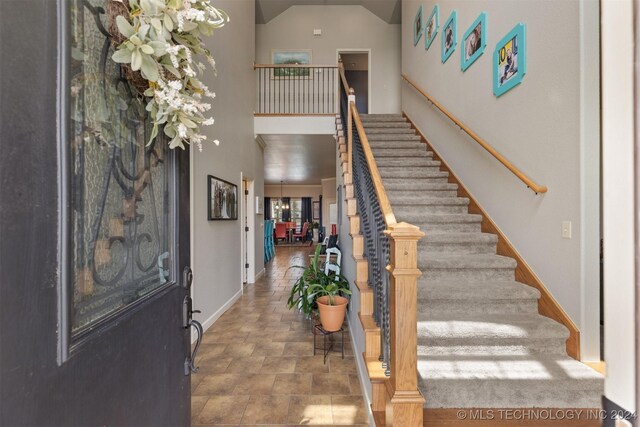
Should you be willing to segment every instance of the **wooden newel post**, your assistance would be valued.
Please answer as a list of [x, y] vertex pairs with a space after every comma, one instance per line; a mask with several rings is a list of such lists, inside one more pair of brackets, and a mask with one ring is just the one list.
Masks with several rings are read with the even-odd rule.
[[391, 375], [386, 382], [387, 398], [385, 419], [387, 426], [420, 427], [423, 425], [423, 408], [425, 400], [418, 388], [417, 361], [417, 281], [421, 274], [417, 266], [417, 241], [425, 235], [418, 227], [402, 222], [392, 226], [384, 233], [390, 237], [390, 264], [387, 268], [390, 274], [390, 353]]

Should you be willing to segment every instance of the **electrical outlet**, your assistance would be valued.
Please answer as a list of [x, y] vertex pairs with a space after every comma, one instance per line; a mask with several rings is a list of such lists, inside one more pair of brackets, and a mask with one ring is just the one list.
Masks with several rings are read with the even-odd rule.
[[313, 31], [313, 35], [316, 36], [321, 36], [322, 34], [322, 30], [320, 29], [314, 29]]
[[562, 224], [562, 237], [565, 239], [571, 239], [572, 237], [572, 225], [571, 221], [563, 221]]

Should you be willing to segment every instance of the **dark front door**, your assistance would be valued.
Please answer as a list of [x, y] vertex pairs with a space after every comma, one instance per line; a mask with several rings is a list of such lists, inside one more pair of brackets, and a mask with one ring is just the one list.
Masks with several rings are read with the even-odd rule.
[[184, 327], [183, 304], [188, 293], [183, 272], [189, 263], [188, 153], [168, 151], [166, 141], [158, 139], [147, 145], [151, 127], [141, 99], [127, 81], [121, 69], [109, 59], [113, 52], [107, 29], [106, 0], [19, 0], [0, 3], [0, 426], [184, 426], [190, 423], [190, 378], [188, 374], [189, 330]]

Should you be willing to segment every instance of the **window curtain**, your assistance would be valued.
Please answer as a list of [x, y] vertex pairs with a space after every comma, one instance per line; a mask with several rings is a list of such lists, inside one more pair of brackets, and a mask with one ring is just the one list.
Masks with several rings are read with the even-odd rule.
[[[282, 214], [282, 221], [285, 222], [290, 222], [291, 220], [291, 209], [289, 206], [289, 209], [283, 209]], [[288, 205], [291, 206], [290, 203], [290, 198], [286, 197], [282, 198], [283, 203]]]
[[266, 220], [270, 220], [272, 219], [271, 212], [271, 198], [269, 197], [264, 197], [264, 219]]
[[306, 222], [311, 222], [312, 220], [312, 198], [310, 197], [303, 197], [302, 200], [301, 218], [303, 223]]

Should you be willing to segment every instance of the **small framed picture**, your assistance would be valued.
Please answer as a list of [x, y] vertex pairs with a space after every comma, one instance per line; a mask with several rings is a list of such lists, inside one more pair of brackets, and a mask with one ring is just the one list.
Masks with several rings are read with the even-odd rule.
[[423, 32], [423, 7], [424, 6], [420, 5], [414, 19], [414, 46], [417, 45], [417, 44], [421, 37]]
[[442, 37], [441, 35], [442, 42], [441, 57], [442, 63], [445, 63], [451, 55], [455, 49], [457, 44], [457, 12], [454, 10], [445, 22], [443, 26]]
[[237, 205], [238, 201], [237, 186], [227, 181], [208, 175], [208, 220], [237, 220]]
[[320, 218], [320, 202], [318, 201], [314, 201], [312, 202], [313, 206], [312, 212], [313, 218], [313, 220], [319, 220]]
[[[312, 64], [312, 51], [303, 49], [297, 50], [289, 50], [273, 49], [271, 52], [272, 60], [272, 64], [295, 65], [308, 65]], [[297, 77], [306, 79], [310, 77], [310, 68], [302, 67], [298, 67], [294, 68], [274, 68], [272, 78], [278, 79], [280, 78]]]
[[461, 61], [461, 69], [464, 71], [482, 55], [486, 47], [487, 37], [486, 12], [482, 12], [465, 33], [462, 38]]
[[522, 82], [522, 80], [526, 73], [526, 29], [524, 24], [519, 23], [497, 43], [493, 56], [493, 87], [494, 95], [498, 97], [505, 93]]
[[425, 49], [428, 50], [435, 39], [439, 28], [439, 7], [436, 3], [429, 17], [426, 22], [425, 31]]

